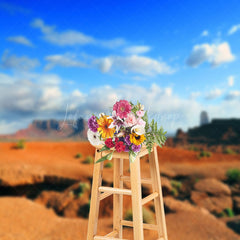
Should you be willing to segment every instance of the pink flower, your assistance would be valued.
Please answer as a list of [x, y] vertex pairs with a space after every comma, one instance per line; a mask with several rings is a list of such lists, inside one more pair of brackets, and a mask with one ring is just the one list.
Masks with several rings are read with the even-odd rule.
[[136, 118], [134, 114], [135, 113], [130, 112], [127, 116], [126, 120], [125, 120], [124, 124], [126, 127], [130, 127], [136, 124], [137, 122]]
[[143, 117], [145, 113], [144, 111], [140, 110], [136, 112], [137, 116], [139, 117]]
[[141, 126], [145, 127], [146, 123], [143, 119], [139, 118], [137, 118], [137, 124]]
[[113, 110], [116, 111], [116, 115], [120, 117], [121, 118], [126, 118], [128, 113], [130, 113], [131, 109], [131, 107], [130, 103], [126, 100], [120, 100], [120, 101], [115, 103], [113, 107]]

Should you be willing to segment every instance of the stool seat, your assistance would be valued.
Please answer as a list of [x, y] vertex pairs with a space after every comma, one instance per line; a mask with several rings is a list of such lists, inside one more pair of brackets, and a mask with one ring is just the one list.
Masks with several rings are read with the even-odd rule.
[[[140, 163], [140, 158], [148, 154], [148, 151], [144, 145], [133, 163], [129, 161], [130, 167], [130, 176], [123, 176], [123, 159], [129, 159], [129, 154], [125, 152], [120, 153], [116, 152], [113, 153], [113, 187], [102, 186], [102, 178], [103, 162], [96, 163], [99, 159], [109, 153], [110, 151], [99, 152], [100, 147], [96, 148], [95, 157], [92, 186], [90, 211], [89, 216], [87, 240], [128, 240], [123, 237], [123, 226], [132, 227], [134, 234], [134, 240], [144, 240], [143, 230], [145, 229], [157, 231], [158, 235], [158, 240], [168, 240], [165, 218], [161, 183], [156, 144], [149, 155], [149, 161], [151, 178], [141, 178]], [[97, 229], [100, 201], [112, 195], [113, 195], [113, 231], [103, 236], [97, 235]], [[156, 224], [149, 224], [143, 223], [142, 206], [153, 200], [154, 202], [156, 220]], [[133, 221], [123, 220], [123, 195], [131, 196], [132, 200], [132, 209]], [[142, 196], [141, 184], [151, 184], [152, 186], [153, 192], [144, 198]], [[131, 182], [131, 189], [127, 189], [123, 188], [123, 182]]]

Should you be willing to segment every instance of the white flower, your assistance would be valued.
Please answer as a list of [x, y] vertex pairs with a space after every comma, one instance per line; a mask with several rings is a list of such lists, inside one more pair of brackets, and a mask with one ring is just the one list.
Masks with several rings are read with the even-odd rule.
[[137, 125], [140, 125], [144, 127], [145, 128], [146, 123], [143, 119], [139, 118], [137, 120]]
[[88, 128], [87, 135], [88, 139], [90, 143], [94, 146], [95, 146], [103, 144], [103, 141], [100, 140], [100, 133], [98, 132], [93, 132], [89, 129]]
[[131, 132], [135, 132], [137, 135], [141, 135], [145, 134], [145, 127], [141, 125], [135, 125], [135, 126], [131, 128]]

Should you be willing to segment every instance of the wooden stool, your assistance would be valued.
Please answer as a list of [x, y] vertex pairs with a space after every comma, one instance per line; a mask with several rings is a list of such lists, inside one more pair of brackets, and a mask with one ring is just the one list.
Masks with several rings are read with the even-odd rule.
[[[103, 161], [94, 165], [93, 180], [92, 184], [91, 201], [88, 226], [87, 240], [115, 240], [120, 239], [124, 240], [122, 234], [123, 230], [123, 226], [133, 227], [134, 235], [134, 240], [144, 240], [143, 229], [157, 230], [158, 234], [158, 240], [167, 240], [167, 234], [161, 185], [157, 152], [156, 146], [154, 146], [149, 158], [151, 179], [141, 179], [140, 164], [140, 158], [148, 154], [147, 150], [144, 146], [133, 163], [130, 163], [130, 176], [123, 176], [123, 159], [129, 159], [129, 155], [125, 152], [121, 153], [114, 152], [113, 155], [114, 167], [113, 188], [101, 186], [102, 184], [102, 177]], [[113, 194], [113, 231], [105, 236], [97, 236], [97, 229], [99, 209], [99, 201]], [[152, 224], [143, 224], [142, 206], [153, 199], [154, 201], [156, 220], [156, 225]], [[123, 219], [123, 195], [132, 195], [132, 205], [133, 221], [128, 221]], [[153, 193], [142, 199], [141, 183], [150, 184], [152, 185]], [[109, 152], [105, 151], [100, 153], [96, 148], [95, 158], [95, 162]], [[123, 181], [131, 181], [131, 189], [123, 189]]]

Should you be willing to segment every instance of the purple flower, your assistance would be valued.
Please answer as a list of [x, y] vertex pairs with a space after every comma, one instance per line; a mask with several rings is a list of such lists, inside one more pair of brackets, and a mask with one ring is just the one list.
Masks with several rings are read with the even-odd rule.
[[131, 135], [127, 135], [125, 138], [125, 142], [129, 147], [131, 145], [130, 136]]
[[125, 145], [125, 149], [124, 152], [129, 152], [129, 146]]
[[97, 132], [97, 130], [99, 126], [96, 119], [96, 115], [95, 117], [94, 115], [88, 119], [88, 125], [89, 129], [93, 132]]
[[132, 146], [132, 150], [135, 152], [139, 152], [141, 148], [141, 145], [137, 145], [133, 144]]

